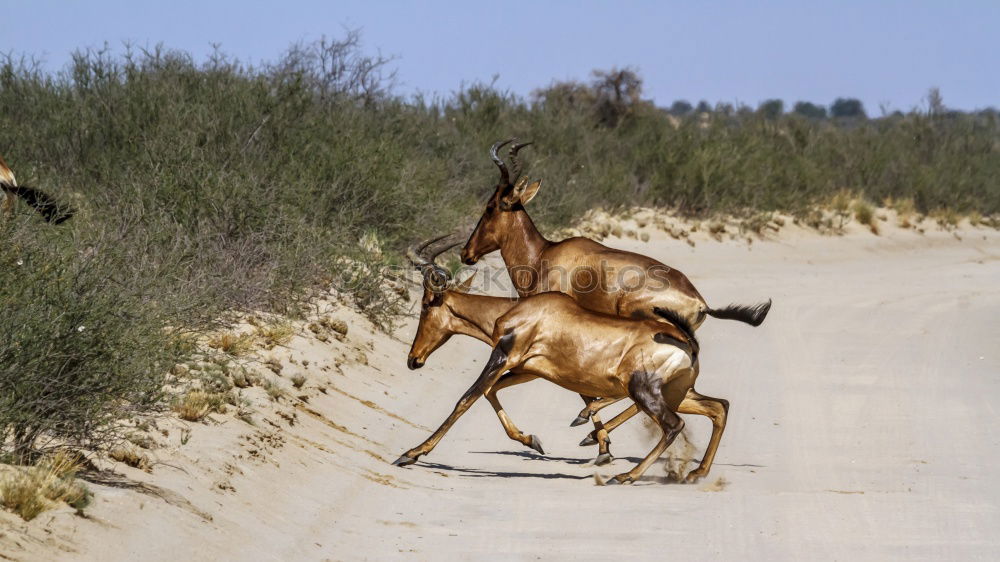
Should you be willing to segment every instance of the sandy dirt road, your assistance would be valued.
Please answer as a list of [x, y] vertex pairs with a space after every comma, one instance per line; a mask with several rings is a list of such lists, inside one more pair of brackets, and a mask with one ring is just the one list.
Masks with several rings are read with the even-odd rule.
[[[185, 558], [266, 560], [437, 559], [575, 559], [785, 560], [996, 559], [1000, 556], [1000, 435], [996, 432], [1000, 372], [1000, 235], [984, 228], [961, 235], [897, 232], [878, 237], [863, 232], [841, 237], [791, 235], [766, 243], [699, 243], [695, 249], [666, 238], [644, 243], [614, 239], [610, 244], [647, 253], [686, 272], [712, 305], [774, 298], [774, 307], [762, 328], [709, 318], [700, 331], [702, 366], [698, 391], [731, 400], [729, 421], [713, 471], [705, 481], [692, 485], [667, 483], [662, 465], [655, 465], [640, 482], [628, 487], [596, 487], [593, 473], [609, 476], [627, 469], [650, 448], [651, 435], [637, 418], [612, 433], [614, 464], [597, 468], [588, 463], [597, 450], [577, 446], [589, 427], [568, 427], [581, 405], [579, 397], [540, 380], [501, 392], [500, 398], [521, 430], [541, 436], [547, 453], [541, 456], [507, 439], [487, 402], [479, 401], [434, 451], [410, 468], [395, 468], [388, 462], [429, 435], [479, 373], [489, 351], [483, 343], [455, 337], [419, 371], [407, 371], [403, 361], [416, 324], [411, 320], [391, 338], [374, 334], [366, 367], [334, 381], [337, 391], [316, 398], [289, 432], [278, 462], [245, 468], [232, 480], [237, 493], [205, 492], [187, 480], [173, 486], [214, 517], [210, 523], [154, 500], [138, 512], [126, 498], [99, 501], [94, 516], [107, 524], [74, 533], [72, 558], [124, 559], [141, 554], [148, 560]], [[687, 417], [687, 433], [700, 455], [711, 431], [708, 419]], [[129, 512], [134, 523], [120, 522]]]

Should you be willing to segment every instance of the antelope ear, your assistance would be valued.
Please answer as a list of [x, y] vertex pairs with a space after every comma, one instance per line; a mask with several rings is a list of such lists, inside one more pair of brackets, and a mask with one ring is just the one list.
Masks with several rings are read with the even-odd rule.
[[526, 204], [532, 200], [535, 196], [540, 188], [541, 180], [536, 180], [526, 187], [523, 193], [520, 198], [522, 205]]
[[513, 187], [510, 192], [503, 196], [501, 201], [502, 205], [505, 210], [510, 210], [513, 206], [519, 202], [523, 205], [529, 202], [536, 194], [541, 182], [537, 181], [530, 184], [527, 176], [522, 176]]
[[455, 287], [455, 290], [461, 293], [470, 293], [476, 274], [474, 271], [469, 277], [460, 283]]

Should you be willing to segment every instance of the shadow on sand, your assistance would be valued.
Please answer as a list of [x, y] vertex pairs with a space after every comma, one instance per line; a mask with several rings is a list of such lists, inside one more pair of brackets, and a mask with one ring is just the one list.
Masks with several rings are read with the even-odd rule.
[[471, 454], [476, 454], [502, 455], [520, 457], [526, 460], [537, 461], [555, 461], [567, 463], [567, 464], [582, 465], [589, 463], [593, 459], [586, 459], [562, 457], [540, 454], [533, 451], [470, 451]]
[[[491, 477], [502, 478], [525, 478], [581, 480], [590, 479], [594, 475], [576, 475], [561, 473], [544, 473], [513, 471], [497, 471], [486, 468], [474, 468], [455, 466], [446, 464], [422, 461], [418, 461], [416, 465], [442, 471], [456, 473], [461, 476], [473, 478]], [[584, 459], [542, 455], [532, 451], [469, 451], [473, 454], [490, 455], [501, 455], [519, 457], [527, 461], [540, 461], [557, 462], [580, 466], [590, 466], [596, 469], [604, 468], [612, 471], [609, 464], [599, 468], [592, 465], [592, 459]], [[653, 484], [678, 484], [676, 480], [668, 476], [656, 476], [648, 474], [634, 484], [640, 485]], [[639, 457], [615, 457], [615, 461], [621, 461], [631, 464], [637, 464], [643, 460]], [[762, 465], [714, 463], [718, 466], [749, 467], [758, 467]], [[684, 464], [698, 464], [698, 460], [691, 460]]]
[[538, 473], [506, 471], [495, 471], [486, 469], [459, 467], [438, 463], [434, 463], [419, 461], [417, 465], [433, 469], [455, 473], [465, 477], [479, 478], [483, 477], [506, 478], [529, 478], [552, 479], [564, 479], [581, 480], [589, 478], [591, 476], [582, 476], [559, 473]]

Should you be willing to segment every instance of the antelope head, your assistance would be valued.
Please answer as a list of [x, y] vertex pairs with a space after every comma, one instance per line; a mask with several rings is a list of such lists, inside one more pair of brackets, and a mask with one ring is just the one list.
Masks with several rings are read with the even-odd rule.
[[[418, 328], [408, 355], [407, 366], [412, 370], [422, 367], [428, 356], [447, 341], [453, 333], [447, 329], [451, 318], [446, 306], [447, 293], [452, 286], [451, 274], [434, 261], [437, 256], [460, 243], [454, 234], [448, 234], [409, 248], [406, 255], [410, 261], [423, 275], [423, 295], [421, 301], [421, 310]], [[471, 277], [456, 288], [464, 292], [468, 290]]]
[[[529, 182], [527, 176], [519, 177], [522, 170], [516, 155], [520, 149], [533, 143], [518, 143], [514, 138], [494, 143], [490, 150], [490, 157], [500, 170], [500, 178], [481, 218], [461, 253], [461, 260], [467, 265], [473, 265], [483, 256], [499, 249], [505, 236], [514, 228], [515, 214], [524, 210], [524, 206], [535, 196], [540, 186], [540, 180]], [[513, 142], [508, 154], [513, 169], [509, 171], [507, 166], [498, 155], [499, 149]]]

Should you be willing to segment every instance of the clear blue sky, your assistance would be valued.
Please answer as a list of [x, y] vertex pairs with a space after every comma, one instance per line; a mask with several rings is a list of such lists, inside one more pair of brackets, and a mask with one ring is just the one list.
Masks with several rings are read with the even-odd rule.
[[632, 66], [645, 78], [645, 96], [664, 106], [676, 99], [740, 102], [755, 105], [764, 99], [807, 100], [828, 105], [836, 96], [860, 97], [870, 114], [877, 114], [880, 103], [904, 110], [921, 104], [929, 87], [940, 87], [946, 106], [967, 110], [1000, 104], [1000, 0], [822, 1], [787, 0], [743, 1], [492, 2], [306, 1], [265, 2], [225, 0], [143, 2], [119, 0], [60, 1], [48, 0], [0, 1], [0, 51], [42, 56], [49, 69], [61, 69], [74, 49], [108, 43], [119, 50], [125, 39], [149, 47], [159, 42], [194, 53], [200, 60], [214, 42], [244, 61], [274, 60], [293, 41], [341, 36], [345, 27], [362, 29], [366, 50], [395, 56], [401, 92], [450, 93], [465, 83], [498, 79], [497, 85], [523, 95], [554, 80], [587, 79], [591, 69]]

